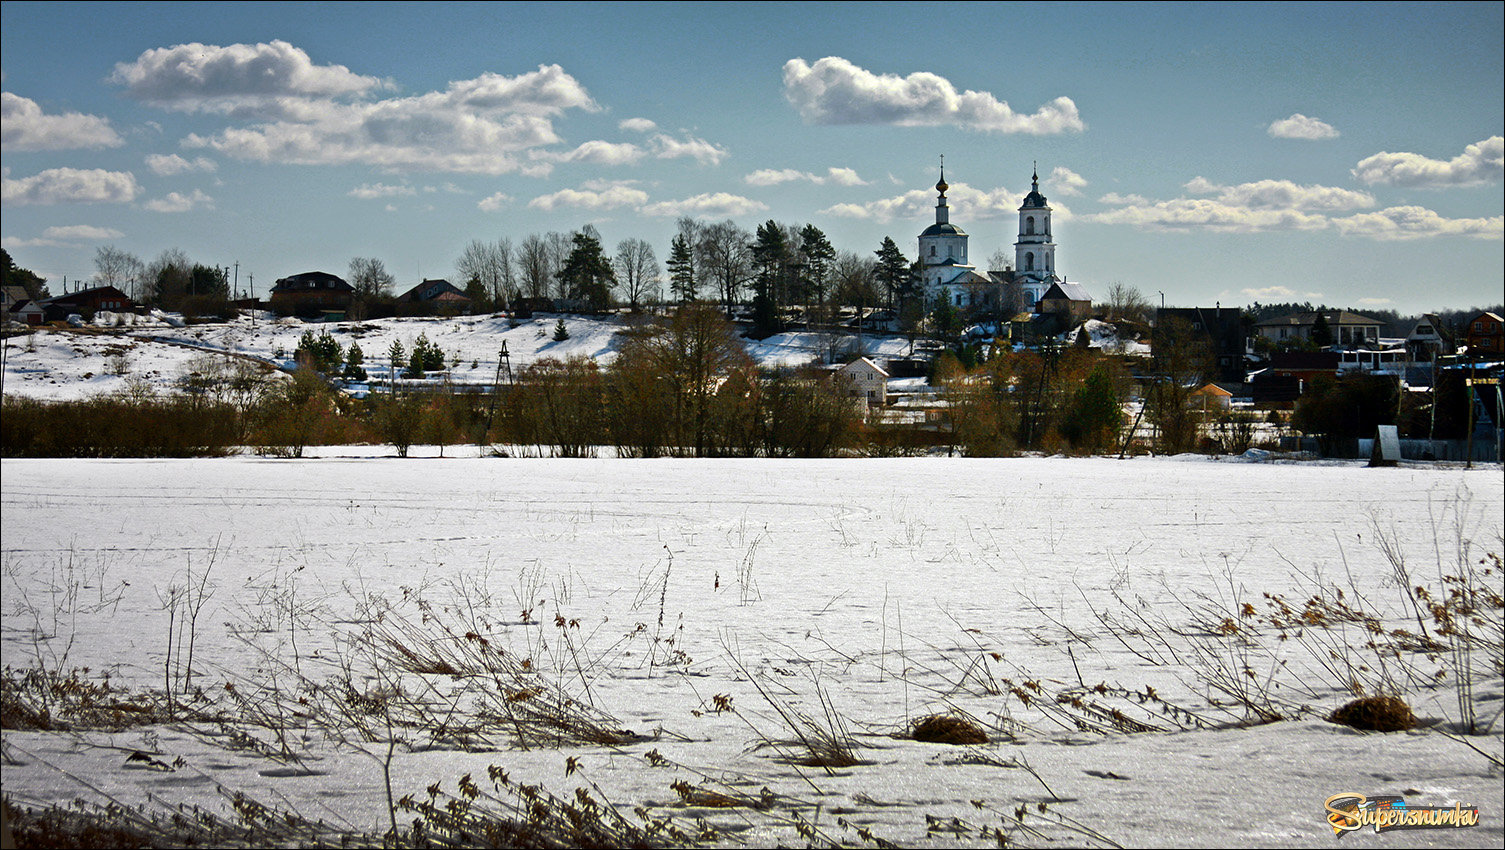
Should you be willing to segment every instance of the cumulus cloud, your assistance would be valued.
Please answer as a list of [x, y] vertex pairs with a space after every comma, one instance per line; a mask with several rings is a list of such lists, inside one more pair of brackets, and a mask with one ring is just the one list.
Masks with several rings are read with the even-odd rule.
[[[235, 158], [260, 162], [311, 165], [361, 164], [387, 168], [487, 174], [520, 173], [531, 176], [547, 176], [553, 164], [525, 156], [559, 142], [551, 120], [567, 110], [600, 111], [581, 84], [557, 65], [542, 65], [535, 71], [509, 77], [493, 73], [449, 83], [446, 89], [413, 96], [357, 101], [343, 96], [369, 93], [378, 82], [324, 66], [315, 70], [301, 50], [277, 42], [288, 49], [269, 52], [283, 61], [269, 83], [256, 85], [244, 79], [246, 62], [230, 57], [209, 64], [224, 71], [218, 83], [190, 85], [173, 76], [151, 50], [130, 69], [145, 65], [147, 70], [116, 71], [142, 99], [171, 108], [213, 110], [256, 119], [262, 123], [232, 127], [207, 137], [192, 133], [182, 143], [189, 149], [211, 149]], [[574, 153], [578, 158], [598, 162], [632, 156], [625, 147], [587, 143]], [[176, 85], [138, 83], [137, 78], [172, 77]], [[228, 48], [205, 48], [222, 53], [235, 53]], [[301, 75], [283, 66], [303, 69]]]
[[1297, 113], [1289, 117], [1272, 122], [1267, 129], [1269, 135], [1276, 138], [1318, 140], [1337, 138], [1340, 134], [1334, 127], [1316, 118]]
[[1146, 205], [1150, 203], [1149, 199], [1141, 195], [1131, 193], [1129, 194], [1122, 194], [1110, 192], [1099, 198], [1099, 202], [1104, 204], [1117, 206], [1126, 205]]
[[217, 170], [216, 162], [205, 157], [197, 157], [190, 161], [179, 155], [175, 154], [168, 155], [152, 154], [145, 158], [146, 165], [156, 174], [160, 176], [170, 176], [195, 172], [213, 172]]
[[1400, 241], [1441, 236], [1460, 236], [1490, 240], [1501, 240], [1505, 233], [1505, 217], [1448, 219], [1431, 210], [1418, 206], [1397, 206], [1374, 212], [1334, 219], [1333, 223], [1343, 235], [1364, 237], [1384, 241]]
[[190, 196], [177, 192], [171, 192], [165, 197], [149, 201], [144, 204], [144, 208], [150, 211], [167, 214], [188, 212], [198, 209], [213, 209], [213, 198], [196, 188]]
[[124, 142], [111, 127], [107, 119], [75, 112], [52, 115], [46, 114], [36, 102], [9, 92], [0, 92], [0, 141], [7, 151], [42, 151], [87, 148], [92, 149], [121, 146]]
[[1355, 178], [1366, 184], [1390, 184], [1409, 187], [1436, 188], [1476, 185], [1499, 182], [1505, 174], [1505, 137], [1497, 135], [1465, 147], [1464, 153], [1448, 161], [1436, 160], [1419, 154], [1381, 152], [1360, 161], [1351, 172]]
[[651, 132], [657, 129], [657, 124], [651, 120], [644, 118], [629, 118], [621, 121], [618, 125], [619, 129], [626, 131], [646, 133]]
[[1215, 194], [1219, 202], [1231, 206], [1243, 206], [1260, 209], [1289, 209], [1323, 211], [1340, 211], [1375, 206], [1376, 200], [1368, 193], [1317, 185], [1303, 186], [1287, 180], [1265, 180], [1229, 186], [1216, 184], [1199, 176], [1185, 184], [1187, 191], [1198, 195]]
[[648, 201], [648, 194], [642, 190], [620, 185], [599, 190], [583, 189], [566, 189], [538, 197], [529, 202], [528, 207], [550, 211], [562, 207], [571, 207], [595, 210], [613, 209], [619, 207], [640, 205]]
[[744, 176], [744, 182], [754, 186], [770, 186], [788, 182], [806, 181], [819, 185], [829, 184], [844, 186], [858, 186], [869, 185], [862, 180], [853, 169], [832, 167], [827, 170], [827, 175], [818, 175], [793, 169], [761, 169]]
[[683, 139], [676, 139], [664, 134], [657, 134], [651, 140], [655, 156], [661, 159], [692, 158], [702, 165], [718, 165], [729, 153], [726, 149], [704, 140], [690, 136]]
[[393, 185], [378, 183], [363, 184], [351, 190], [347, 195], [356, 198], [366, 200], [398, 196], [414, 196], [417, 192], [416, 188], [406, 185]]
[[205, 111], [238, 114], [269, 115], [297, 109], [303, 101], [363, 95], [384, 85], [378, 78], [360, 75], [341, 65], [315, 65], [305, 51], [287, 42], [278, 40], [267, 43], [222, 46], [192, 43], [148, 50], [131, 62], [117, 64], [108, 81], [125, 86], [126, 96], [154, 106], [179, 111]]
[[4, 178], [0, 195], [6, 205], [45, 205], [71, 203], [129, 203], [142, 191], [133, 174], [96, 169], [53, 168], [29, 177], [14, 179]]
[[767, 205], [751, 199], [723, 192], [699, 194], [682, 200], [666, 201], [643, 206], [638, 211], [649, 216], [669, 217], [688, 216], [697, 218], [706, 217], [716, 218], [741, 216], [766, 211]]
[[1068, 97], [1058, 97], [1031, 114], [1016, 113], [1007, 103], [986, 92], [960, 91], [948, 80], [933, 73], [917, 72], [904, 77], [891, 74], [876, 74], [840, 57], [830, 56], [811, 64], [800, 58], [789, 60], [783, 67], [784, 94], [806, 122], [814, 124], [884, 124], [900, 126], [932, 126], [953, 125], [981, 131], [1041, 135], [1083, 131], [1085, 127], [1073, 102]]
[[43, 236], [50, 239], [73, 241], [97, 241], [122, 238], [124, 233], [115, 229], [88, 225], [50, 226], [44, 231]]
[[[956, 222], [1008, 219], [1016, 215], [1024, 194], [1009, 191], [1001, 187], [989, 190], [977, 189], [963, 182], [948, 186], [947, 199], [952, 220]], [[846, 202], [831, 206], [820, 212], [831, 216], [887, 222], [898, 220], [922, 220], [932, 215], [935, 204], [935, 192], [924, 189], [915, 189], [896, 196], [861, 204]], [[1058, 220], [1068, 220], [1071, 212], [1053, 204], [1053, 215]]]
[[514, 199], [510, 196], [501, 192], [497, 192], [479, 201], [476, 206], [481, 210], [488, 212], [494, 212], [501, 209]]
[[1049, 178], [1049, 183], [1054, 191], [1064, 195], [1075, 196], [1082, 194], [1081, 190], [1088, 185], [1088, 181], [1080, 175], [1066, 167], [1058, 166], [1053, 169]]

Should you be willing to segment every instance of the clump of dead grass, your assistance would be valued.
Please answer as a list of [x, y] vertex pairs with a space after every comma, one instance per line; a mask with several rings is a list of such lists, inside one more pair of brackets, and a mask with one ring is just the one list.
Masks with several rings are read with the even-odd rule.
[[934, 714], [916, 720], [912, 725], [910, 737], [917, 741], [958, 745], [976, 745], [989, 743], [989, 738], [978, 725], [962, 717], [952, 714]]
[[1410, 708], [1404, 700], [1393, 696], [1375, 696], [1357, 699], [1347, 703], [1332, 712], [1327, 718], [1331, 722], [1363, 730], [1387, 732], [1411, 729], [1417, 725], [1417, 721]]

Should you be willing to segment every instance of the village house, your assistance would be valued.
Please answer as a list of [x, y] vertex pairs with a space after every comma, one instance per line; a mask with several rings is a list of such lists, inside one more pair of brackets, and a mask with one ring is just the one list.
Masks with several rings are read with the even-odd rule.
[[283, 315], [294, 314], [307, 317], [330, 313], [341, 313], [349, 308], [355, 289], [339, 276], [319, 271], [311, 271], [278, 279], [272, 289], [269, 299], [270, 308]]
[[1465, 330], [1465, 339], [1470, 357], [1486, 356], [1499, 357], [1505, 353], [1505, 319], [1492, 312], [1484, 312], [1469, 320]]
[[835, 379], [844, 383], [850, 396], [863, 399], [868, 406], [877, 407], [887, 404], [887, 382], [890, 376], [889, 372], [866, 357], [861, 357], [840, 368], [836, 374]]
[[45, 321], [65, 321], [69, 315], [76, 314], [88, 320], [100, 311], [129, 312], [138, 310], [139, 306], [124, 292], [113, 286], [100, 286], [80, 290], [40, 301], [38, 305], [43, 311]]
[[436, 310], [447, 310], [451, 312], [462, 312], [468, 310], [472, 303], [472, 299], [448, 281], [443, 279], [427, 279], [400, 295], [397, 300], [401, 303], [412, 304], [428, 304]]

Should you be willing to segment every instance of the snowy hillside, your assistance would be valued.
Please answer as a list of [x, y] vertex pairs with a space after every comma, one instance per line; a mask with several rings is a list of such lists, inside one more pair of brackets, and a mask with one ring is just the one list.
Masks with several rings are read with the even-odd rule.
[[[544, 358], [590, 357], [605, 366], [614, 357], [623, 321], [584, 316], [543, 314], [519, 322], [488, 315], [447, 318], [398, 318], [357, 322], [308, 324], [295, 319], [276, 319], [266, 313], [225, 323], [185, 326], [168, 318], [133, 317], [128, 325], [108, 313], [94, 328], [63, 331], [47, 329], [6, 339], [4, 393], [47, 399], [77, 398], [124, 390], [132, 379], [160, 390], [171, 390], [178, 378], [194, 369], [194, 360], [210, 353], [238, 354], [288, 369], [303, 333], [328, 331], [343, 349], [358, 343], [373, 381], [387, 377], [387, 352], [395, 341], [410, 351], [421, 334], [444, 351], [454, 383], [492, 383], [504, 345], [514, 372]], [[856, 339], [809, 333], [788, 333], [746, 343], [750, 355], [766, 368], [792, 367], [829, 358], [834, 353], [849, 360], [856, 353]], [[861, 353], [885, 358], [908, 356], [911, 344], [903, 338], [863, 336]], [[569, 338], [555, 341], [557, 325], [562, 319]]]

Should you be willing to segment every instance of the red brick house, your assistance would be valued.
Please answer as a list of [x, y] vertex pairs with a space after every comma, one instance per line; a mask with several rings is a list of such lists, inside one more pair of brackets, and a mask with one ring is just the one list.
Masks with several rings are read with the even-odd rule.
[[68, 315], [75, 314], [89, 318], [101, 311], [122, 312], [135, 312], [140, 307], [124, 292], [113, 286], [101, 286], [76, 291], [41, 301], [39, 305], [44, 312], [47, 321], [64, 321]]
[[1484, 312], [1471, 319], [1466, 326], [1465, 335], [1469, 356], [1476, 357], [1480, 355], [1498, 357], [1505, 354], [1505, 319], [1492, 312]]

